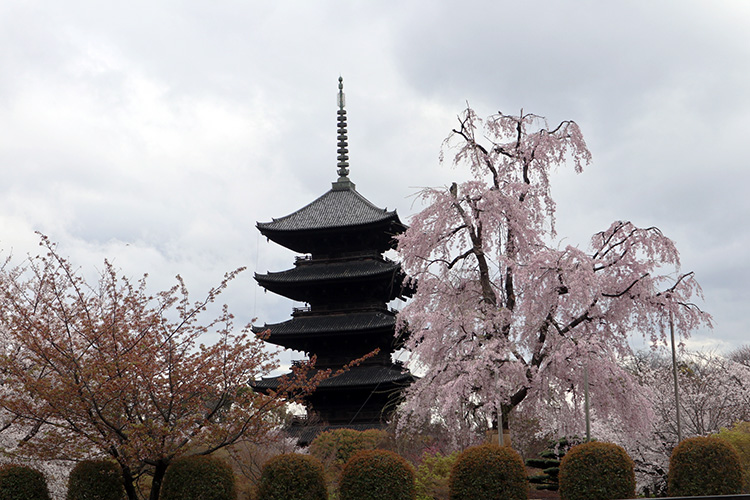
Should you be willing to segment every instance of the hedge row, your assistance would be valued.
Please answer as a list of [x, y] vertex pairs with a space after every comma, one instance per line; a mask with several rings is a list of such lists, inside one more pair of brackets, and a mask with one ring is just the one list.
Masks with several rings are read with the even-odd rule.
[[[611, 443], [590, 442], [572, 447], [560, 462], [559, 487], [561, 500], [587, 500], [635, 498], [634, 464], [622, 448]], [[740, 457], [733, 447], [721, 439], [698, 437], [684, 440], [674, 450], [670, 459], [668, 485], [670, 497], [740, 494], [743, 480]], [[455, 458], [448, 482], [450, 499], [502, 498], [510, 500], [526, 500], [528, 495], [526, 470], [520, 457], [513, 449], [492, 444], [469, 448]], [[391, 451], [375, 449], [355, 452], [343, 467], [339, 487], [339, 500], [416, 500], [415, 470], [407, 461]], [[162, 500], [234, 500], [236, 495], [232, 469], [219, 459], [208, 456], [188, 456], [174, 461], [166, 471], [161, 494]], [[275, 457], [264, 466], [258, 490], [258, 500], [324, 500], [328, 497], [323, 463], [312, 455], [286, 454]], [[123, 500], [125, 495], [119, 466], [111, 461], [82, 461], [71, 472], [66, 500]], [[32, 468], [16, 465], [2, 465], [0, 469], [0, 500], [50, 500], [44, 475]]]

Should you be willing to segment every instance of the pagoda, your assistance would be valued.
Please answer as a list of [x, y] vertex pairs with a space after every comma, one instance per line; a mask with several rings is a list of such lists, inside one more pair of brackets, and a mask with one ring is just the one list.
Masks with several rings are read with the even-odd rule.
[[[396, 314], [387, 306], [390, 301], [410, 297], [414, 292], [399, 264], [383, 256], [384, 252], [396, 247], [395, 236], [406, 229], [395, 211], [378, 208], [359, 193], [349, 178], [347, 126], [342, 77], [339, 79], [338, 108], [338, 178], [327, 192], [312, 202], [287, 216], [256, 225], [260, 232], [269, 239], [302, 255], [296, 257], [293, 269], [255, 275], [256, 282], [267, 290], [299, 302], [307, 303], [305, 307], [294, 308], [290, 320], [253, 328], [256, 333], [267, 331], [266, 341], [316, 357], [315, 369], [330, 369], [336, 375], [322, 381], [304, 401], [307, 412], [306, 425], [293, 430], [302, 445], [309, 443], [320, 431], [338, 428], [367, 429], [381, 427], [395, 406], [399, 393], [415, 379], [401, 364], [392, 362], [392, 354], [400, 346], [395, 334]], [[253, 384], [255, 389], [262, 391], [278, 387], [279, 377], [261, 379]], [[369, 354], [365, 360], [343, 371], [344, 365]]]

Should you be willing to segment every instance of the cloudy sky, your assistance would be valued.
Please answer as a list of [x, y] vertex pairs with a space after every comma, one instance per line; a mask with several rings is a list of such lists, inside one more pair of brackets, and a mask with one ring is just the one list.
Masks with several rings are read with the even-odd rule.
[[558, 229], [565, 242], [586, 247], [589, 236], [619, 218], [659, 228], [681, 248], [684, 271], [694, 270], [707, 295], [703, 307], [714, 315], [716, 330], [696, 332], [689, 346], [730, 349], [748, 341], [750, 262], [748, 131], [750, 114], [750, 3], [743, 1], [463, 1], [158, 1], [4, 0], [0, 12], [0, 249], [20, 256], [36, 251], [37, 230], [49, 235], [84, 270], [95, 270], [106, 256], [131, 277], [148, 272], [154, 289], [168, 287], [179, 272], [195, 295], [218, 282], [225, 271], [246, 265], [249, 269], [223, 296], [241, 321], [277, 322], [288, 318], [292, 303], [256, 288], [251, 272], [286, 269], [293, 255], [260, 238], [254, 223], [286, 215], [325, 192], [335, 178], [336, 91], [339, 74], [344, 77], [349, 122], [351, 175], [361, 193], [379, 206], [397, 210], [404, 221], [419, 208], [411, 196], [420, 186], [446, 186], [461, 175], [438, 162], [441, 143], [468, 102], [480, 115], [523, 110], [546, 116], [550, 123], [572, 118], [580, 125], [593, 155], [593, 164], [580, 176], [561, 170], [552, 188], [558, 203]]

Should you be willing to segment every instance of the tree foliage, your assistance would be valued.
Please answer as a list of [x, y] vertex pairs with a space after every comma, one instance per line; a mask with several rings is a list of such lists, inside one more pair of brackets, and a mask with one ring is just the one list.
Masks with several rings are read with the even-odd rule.
[[277, 455], [264, 465], [258, 491], [258, 500], [326, 500], [328, 496], [323, 464], [316, 457], [294, 453]]
[[433, 453], [425, 452], [422, 457], [421, 462], [418, 466], [416, 472], [416, 486], [417, 500], [448, 500], [449, 492], [449, 486], [448, 484], [451, 470], [458, 456], [459, 452], [454, 452], [448, 455], [444, 455], [438, 452]]
[[528, 487], [526, 473], [523, 462], [519, 454], [508, 446], [499, 446], [495, 444], [487, 444], [468, 448], [458, 455], [451, 470], [449, 480], [449, 500], [468, 500], [480, 498], [485, 498], [517, 500], [526, 500], [528, 496]]
[[740, 494], [742, 485], [742, 472], [740, 458], [735, 449], [723, 440], [711, 437], [694, 437], [683, 440], [673, 451], [669, 461], [668, 492], [669, 496], [703, 496]]
[[665, 341], [664, 327], [671, 314], [677, 331], [685, 335], [701, 325], [710, 325], [710, 317], [691, 302], [701, 291], [692, 273], [679, 274], [679, 255], [674, 243], [654, 227], [641, 228], [628, 221], [617, 221], [591, 238], [589, 250], [555, 244], [555, 204], [549, 187], [552, 169], [569, 161], [578, 173], [592, 159], [577, 123], [567, 120], [552, 128], [538, 115], [494, 115], [484, 121], [468, 108], [445, 144], [456, 149], [453, 165], [468, 167], [472, 179], [448, 188], [426, 188], [419, 194], [427, 206], [411, 219], [409, 229], [399, 237], [398, 247], [407, 273], [418, 281], [417, 293], [398, 318], [412, 333], [405, 347], [413, 352], [413, 363], [426, 373], [409, 388], [403, 411], [412, 418], [402, 419], [408, 427], [434, 418], [436, 413], [456, 427], [470, 421], [481, 427], [499, 415], [507, 428], [508, 413], [515, 408], [565, 424], [558, 432], [569, 434], [582, 432], [583, 368], [589, 366], [591, 400], [595, 413], [616, 417], [629, 426], [642, 427], [649, 421], [648, 399], [638, 391], [633, 377], [617, 362], [631, 352], [628, 340], [632, 332], [640, 332], [651, 342]]
[[[750, 368], [728, 357], [709, 352], [683, 350], [680, 354], [677, 364], [682, 433], [683, 437], [705, 436], [714, 433], [739, 421], [750, 420]], [[637, 352], [632, 359], [632, 369], [642, 385], [651, 389], [653, 395], [652, 406], [656, 417], [654, 427], [660, 439], [669, 444], [670, 449], [677, 444], [676, 417], [672, 361], [665, 353], [650, 350]]]
[[413, 468], [407, 461], [395, 453], [387, 450], [373, 449], [375, 450], [362, 450], [354, 454], [347, 462], [343, 469], [340, 481], [339, 490], [341, 500], [416, 500], [415, 475]]
[[332, 493], [335, 493], [344, 467], [351, 457], [358, 452], [364, 450], [374, 450], [386, 442], [388, 438], [387, 432], [379, 429], [370, 429], [362, 431], [343, 428], [326, 431], [320, 434], [310, 443], [309, 450], [310, 454], [319, 460], [324, 465], [327, 482], [330, 486]]
[[231, 467], [217, 457], [202, 455], [192, 455], [181, 457], [170, 464], [164, 478], [164, 487], [162, 496], [164, 500], [235, 500], [236, 496], [234, 477]]
[[[637, 351], [627, 360], [626, 367], [637, 379], [642, 390], [651, 394], [651, 408], [654, 416], [650, 427], [640, 432], [633, 432], [623, 428], [616, 422], [597, 420], [593, 421], [593, 433], [596, 438], [619, 443], [624, 447], [635, 463], [635, 469], [640, 493], [647, 495], [666, 495], [668, 464], [670, 453], [678, 443], [672, 365], [671, 356], [664, 350], [649, 350]], [[708, 435], [719, 432], [722, 427], [730, 427], [736, 421], [747, 420], [750, 409], [750, 368], [734, 361], [731, 357], [708, 352], [681, 350], [678, 357], [677, 368], [680, 398], [682, 438]]]
[[[4, 339], [0, 361], [3, 380], [0, 403], [11, 425], [29, 431], [16, 452], [43, 458], [81, 459], [96, 454], [108, 455], [120, 464], [129, 499], [136, 499], [135, 480], [144, 473], [153, 474], [151, 498], [157, 500], [163, 474], [170, 462], [190, 449], [207, 454], [243, 439], [261, 439], [274, 423], [268, 416], [285, 403], [284, 396], [295, 390], [309, 390], [305, 376], [291, 377], [278, 393], [263, 395], [248, 389], [249, 382], [276, 367], [275, 356], [263, 349], [262, 344], [247, 328], [236, 329], [225, 305], [212, 319], [203, 320], [209, 306], [240, 270], [230, 273], [202, 299], [193, 303], [179, 275], [176, 286], [151, 296], [147, 291], [145, 277], [135, 283], [122, 276], [106, 260], [97, 282], [89, 284], [45, 236], [40, 240], [44, 254], [29, 258], [25, 264], [14, 268], [7, 263], [0, 271], [0, 334]], [[217, 341], [209, 346], [198, 342], [209, 335]]]
[[71, 471], [68, 481], [68, 487], [65, 500], [124, 500], [126, 496], [123, 484], [122, 474], [118, 464], [109, 460], [86, 460], [78, 463]]
[[634, 463], [622, 447], [612, 443], [596, 442], [588, 442], [573, 447], [561, 460], [559, 474], [559, 488], [561, 500], [623, 499], [635, 498], [635, 492], [636, 484], [634, 470]]
[[45, 478], [43, 474], [35, 469], [26, 466], [11, 464], [5, 464], [0, 467], [0, 500], [50, 500], [50, 497]]
[[722, 428], [719, 433], [713, 436], [728, 443], [734, 447], [738, 454], [741, 463], [743, 480], [742, 493], [746, 494], [750, 494], [750, 421], [737, 422], [730, 428]]

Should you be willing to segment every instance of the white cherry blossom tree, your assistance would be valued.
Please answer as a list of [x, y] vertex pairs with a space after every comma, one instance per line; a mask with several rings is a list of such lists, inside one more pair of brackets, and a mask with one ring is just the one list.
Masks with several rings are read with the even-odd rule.
[[518, 117], [499, 113], [482, 121], [470, 107], [459, 118], [459, 125], [446, 140], [443, 148], [455, 150], [453, 165], [470, 169], [471, 180], [445, 188], [426, 188], [419, 193], [427, 207], [412, 218], [398, 245], [405, 269], [417, 282], [417, 294], [400, 314], [400, 323], [411, 333], [405, 347], [412, 352], [412, 364], [424, 375], [408, 389], [401, 422], [406, 426], [438, 417], [457, 430], [469, 422], [482, 427], [499, 419], [505, 430], [512, 410], [556, 424], [558, 433], [582, 432], [583, 425], [584, 374], [588, 368], [591, 410], [600, 417], [615, 418], [632, 428], [646, 428], [651, 417], [647, 395], [619, 361], [631, 353], [629, 339], [636, 331], [654, 344], [666, 341], [664, 331], [671, 315], [677, 331], [686, 336], [701, 325], [711, 325], [711, 317], [692, 302], [702, 292], [692, 273], [680, 274], [680, 258], [674, 243], [655, 227], [640, 228], [628, 221], [616, 221], [592, 237], [588, 250], [555, 244], [555, 204], [550, 191], [550, 176], [554, 168], [568, 163], [579, 173], [592, 159], [577, 123], [566, 120], [552, 129], [542, 117], [521, 112]]

